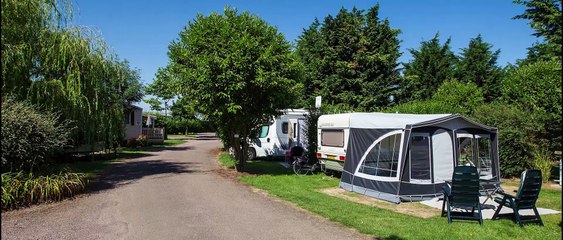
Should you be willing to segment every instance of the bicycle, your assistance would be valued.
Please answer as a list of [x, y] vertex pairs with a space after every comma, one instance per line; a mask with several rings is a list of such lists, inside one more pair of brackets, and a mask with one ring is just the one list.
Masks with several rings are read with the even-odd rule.
[[323, 166], [318, 161], [310, 160], [307, 156], [307, 152], [301, 147], [297, 146], [291, 148], [288, 152], [286, 156], [286, 160], [291, 167], [293, 171], [296, 175], [307, 175], [314, 172], [318, 169], [324, 172]]

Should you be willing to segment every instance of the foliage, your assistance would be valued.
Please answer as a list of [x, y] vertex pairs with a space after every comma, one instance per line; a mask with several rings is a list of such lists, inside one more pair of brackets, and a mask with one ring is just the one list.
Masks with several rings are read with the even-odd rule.
[[180, 32], [178, 39], [172, 42], [169, 47], [170, 62], [167, 68], [181, 87], [181, 95], [191, 101], [196, 111], [201, 113], [215, 125], [226, 146], [235, 146], [237, 159], [237, 170], [244, 170], [245, 154], [249, 140], [257, 138], [259, 124], [267, 121], [271, 116], [281, 114], [275, 109], [282, 109], [292, 104], [295, 98], [294, 93], [303, 86], [295, 81], [297, 77], [297, 67], [291, 53], [291, 46], [277, 30], [262, 19], [247, 12], [240, 14], [234, 9], [226, 8], [223, 14], [213, 13], [207, 16], [199, 15]]
[[163, 110], [162, 106], [161, 108], [162, 103], [156, 98], [151, 98], [143, 101], [148, 104], [149, 104], [151, 110], [154, 111], [159, 112]]
[[438, 101], [445, 105], [449, 105], [458, 110], [456, 113], [467, 114], [471, 114], [475, 108], [483, 104], [484, 103], [484, 99], [482, 91], [476, 84], [470, 82], [466, 83], [461, 82], [454, 79], [455, 80], [448, 80], [442, 83], [432, 97], [432, 100]]
[[400, 102], [404, 103], [413, 100], [425, 100], [431, 97], [432, 95], [444, 81], [454, 78], [454, 69], [457, 59], [450, 48], [450, 41], [449, 37], [442, 46], [439, 41], [439, 34], [437, 33], [434, 38], [428, 41], [422, 41], [419, 50], [413, 49], [408, 49], [414, 58], [409, 63], [404, 63], [404, 78], [401, 84]]
[[108, 48], [97, 32], [85, 27], [74, 27], [65, 24], [72, 18], [72, 2], [65, 0], [2, 0], [2, 94], [14, 94], [17, 99], [26, 99], [45, 110], [60, 113], [60, 121], [70, 120], [74, 126], [71, 137], [75, 146], [103, 142], [106, 147], [114, 146], [123, 138], [123, 106], [142, 98], [142, 85], [139, 78], [138, 70], [132, 70], [127, 61], [120, 61]]
[[456, 65], [456, 77], [462, 82], [474, 83], [482, 89], [486, 101], [489, 102], [494, 101], [500, 94], [500, 83], [503, 73], [501, 68], [497, 64], [497, 60], [501, 50], [491, 51], [492, 45], [483, 41], [480, 33], [476, 38], [470, 39], [469, 46], [463, 49], [458, 63]]
[[59, 201], [67, 197], [71, 197], [84, 190], [84, 175], [79, 173], [72, 173], [65, 171], [56, 174], [41, 176], [33, 175], [32, 173], [26, 174], [21, 171], [17, 172], [2, 173], [1, 177], [2, 183], [2, 209], [7, 209], [16, 208], [29, 205], [52, 201]]
[[[298, 176], [274, 162], [260, 161], [249, 162], [248, 168], [263, 174], [244, 175], [240, 177], [242, 182], [249, 185], [263, 190], [274, 196], [278, 197], [299, 207], [356, 230], [361, 233], [368, 234], [377, 239], [516, 239], [520, 238], [533, 239], [561, 239], [560, 214], [541, 215], [545, 225], [544, 227], [531, 225], [521, 228], [508, 219], [500, 220], [486, 220], [483, 226], [474, 223], [462, 222], [448, 225], [445, 218], [439, 216], [439, 210], [434, 210], [437, 216], [429, 218], [422, 218], [400, 213], [369, 204], [363, 204], [325, 194], [322, 190], [338, 188], [339, 179], [330, 177], [320, 174], [305, 176]], [[561, 209], [561, 190], [554, 190], [542, 189], [537, 206], [543, 208]], [[379, 201], [382, 205], [401, 208], [406, 207], [420, 207], [419, 211], [424, 212], [433, 211], [418, 203], [410, 203], [406, 202], [398, 205]], [[346, 192], [344, 196], [349, 197], [363, 196]]]
[[561, 73], [561, 63], [557, 61], [553, 61], [547, 62], [539, 61], [509, 71], [507, 75], [502, 81], [501, 87], [502, 95], [501, 99], [504, 103], [513, 104], [520, 108], [533, 113], [537, 119], [533, 119], [541, 128], [537, 133], [539, 139], [544, 139], [548, 140], [550, 149], [555, 150], [561, 149], [561, 136], [562, 96]]
[[561, 61], [562, 52], [561, 47], [563, 43], [562, 40], [562, 27], [561, 18], [562, 20], [561, 0], [515, 0], [514, 3], [526, 6], [527, 8], [523, 13], [514, 17], [514, 19], [523, 19], [530, 20], [529, 25], [535, 31], [533, 35], [537, 37], [543, 37], [545, 42], [535, 44], [535, 45], [530, 48], [527, 59], [522, 62], [522, 65], [540, 60], [542, 61], [557, 60]]
[[538, 147], [533, 153], [533, 157], [534, 159], [533, 163], [534, 169], [537, 169], [541, 171], [542, 175], [542, 179], [544, 182], [548, 182], [551, 175], [552, 164], [552, 160], [553, 158], [550, 152], [547, 148]]
[[540, 128], [537, 123], [535, 114], [513, 105], [509, 105], [501, 103], [493, 103], [480, 106], [475, 110], [472, 116], [475, 120], [486, 125], [493, 126], [499, 129], [498, 137], [500, 168], [501, 177], [517, 177], [522, 171], [531, 167], [532, 163], [530, 160], [537, 140], [534, 136], [534, 132], [537, 132]]
[[465, 83], [453, 79], [443, 82], [441, 85], [435, 92], [431, 99], [419, 101], [419, 100], [401, 104], [386, 110], [388, 112], [394, 112], [420, 114], [449, 114], [458, 113], [467, 115], [472, 113], [474, 109], [484, 103], [483, 93], [473, 82]]
[[234, 169], [236, 164], [236, 159], [235, 159], [228, 153], [222, 153], [218, 155], [219, 159], [219, 163], [223, 166], [227, 168]]
[[350, 11], [342, 8], [335, 17], [328, 15], [322, 24], [316, 19], [309, 28], [303, 31], [297, 42], [296, 54], [304, 69], [305, 96], [313, 96], [321, 95], [327, 104], [336, 105], [345, 105], [370, 111], [382, 107], [392, 105], [392, 96], [396, 94], [396, 87], [398, 83], [397, 61], [400, 55], [398, 38], [399, 30], [391, 28], [388, 19], [379, 19], [379, 3], [365, 12], [354, 8]]
[[318, 144], [318, 137], [317, 126], [319, 117], [323, 114], [323, 107], [319, 108], [314, 107], [313, 105], [309, 105], [307, 109], [309, 114], [305, 115], [306, 120], [307, 124], [305, 131], [306, 131], [306, 136], [307, 142], [306, 140], [308, 159], [316, 159], [317, 148]]
[[2, 103], [1, 118], [2, 125], [1, 130], [2, 139], [1, 143], [2, 157], [1, 167], [3, 172], [10, 171], [31, 170], [50, 161], [52, 155], [63, 150], [63, 148], [69, 143], [70, 133], [69, 123], [65, 121], [61, 122], [58, 115], [50, 112], [42, 112], [25, 101], [18, 101], [11, 97], [5, 97]]

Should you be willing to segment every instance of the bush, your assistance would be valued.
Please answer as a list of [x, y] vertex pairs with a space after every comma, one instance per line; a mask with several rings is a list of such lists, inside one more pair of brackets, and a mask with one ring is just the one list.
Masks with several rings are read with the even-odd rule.
[[532, 167], [533, 150], [537, 141], [533, 135], [540, 127], [536, 122], [536, 118], [534, 114], [512, 105], [497, 103], [493, 103], [478, 107], [475, 111], [472, 117], [477, 121], [482, 123], [499, 129], [498, 138], [500, 167], [501, 177], [517, 177], [524, 170]]
[[551, 164], [552, 157], [549, 151], [545, 148], [539, 148], [534, 151], [534, 168], [540, 170], [542, 174], [542, 179], [544, 182], [548, 182], [551, 174], [552, 162]]
[[70, 131], [68, 122], [60, 122], [58, 115], [50, 112], [41, 112], [27, 102], [17, 101], [10, 97], [6, 97], [2, 103], [1, 118], [2, 125], [1, 129], [2, 139], [1, 147], [2, 153], [1, 162], [2, 172], [24, 170], [29, 171], [38, 166], [48, 162], [54, 154], [62, 150], [69, 140]]
[[84, 174], [66, 172], [66, 170], [59, 173], [45, 176], [35, 176], [31, 173], [25, 175], [22, 171], [14, 173], [1, 173], [2, 188], [2, 209], [8, 209], [45, 202], [54, 201], [59, 201], [66, 197], [71, 197], [80, 192], [84, 189]]

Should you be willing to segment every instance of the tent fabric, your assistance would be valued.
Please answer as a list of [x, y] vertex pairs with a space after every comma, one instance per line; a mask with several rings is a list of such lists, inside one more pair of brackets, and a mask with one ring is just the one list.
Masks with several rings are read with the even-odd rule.
[[[349, 113], [345, 114], [325, 115], [321, 116], [325, 127], [343, 127], [347, 117], [349, 130], [346, 158], [340, 184], [341, 188], [396, 203], [403, 201], [421, 201], [441, 195], [443, 186], [451, 179], [453, 168], [457, 163], [457, 155], [458, 133], [479, 134], [487, 133], [490, 137], [492, 178], [499, 180], [497, 129], [473, 121], [457, 114], [418, 115], [410, 114], [362, 113]], [[387, 154], [383, 163], [397, 170], [396, 176], [380, 176], [377, 172], [386, 173], [390, 171], [380, 169], [380, 165], [372, 165], [378, 169], [373, 171], [364, 171], [362, 166], [364, 159], [368, 159], [372, 149], [381, 141], [396, 133], [402, 136], [401, 153], [395, 166], [392, 158], [390, 165]], [[335, 121], [331, 123], [331, 117], [334, 117]]]

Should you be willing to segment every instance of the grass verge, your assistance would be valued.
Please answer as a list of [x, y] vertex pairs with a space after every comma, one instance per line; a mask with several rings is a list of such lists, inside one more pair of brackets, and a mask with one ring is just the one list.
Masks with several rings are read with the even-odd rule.
[[[263, 173], [264, 174], [244, 175], [240, 176], [240, 181], [248, 185], [264, 190], [273, 195], [293, 203], [302, 208], [349, 227], [354, 228], [363, 233], [376, 236], [382, 239], [505, 239], [561, 239], [561, 214], [542, 215], [545, 227], [530, 225], [521, 228], [508, 219], [503, 219], [494, 221], [485, 220], [483, 227], [474, 222], [455, 221], [452, 225], [447, 224], [447, 219], [441, 217], [421, 218], [389, 210], [357, 203], [335, 197], [319, 192], [323, 189], [338, 187], [339, 179], [320, 174], [305, 176], [298, 176], [274, 162], [262, 161], [249, 161], [246, 167], [249, 172]], [[543, 190], [537, 207], [560, 209], [561, 201], [561, 191], [556, 194], [555, 190]]]
[[220, 153], [218, 159], [219, 157], [219, 160], [220, 164], [230, 169], [234, 169], [236, 161], [227, 153]]
[[59, 201], [67, 197], [71, 197], [84, 190], [85, 184], [85, 175], [81, 173], [77, 173], [69, 172], [65, 170], [56, 174], [44, 175], [35, 175], [31, 173], [27, 174], [22, 172], [12, 173], [5, 173], [1, 174], [2, 188], [2, 209], [11, 209], [34, 204], [52, 201]]

